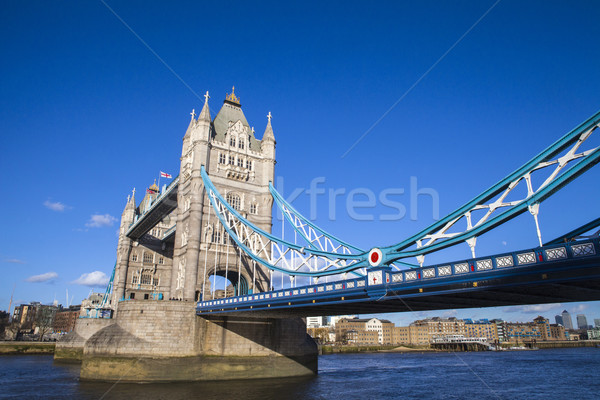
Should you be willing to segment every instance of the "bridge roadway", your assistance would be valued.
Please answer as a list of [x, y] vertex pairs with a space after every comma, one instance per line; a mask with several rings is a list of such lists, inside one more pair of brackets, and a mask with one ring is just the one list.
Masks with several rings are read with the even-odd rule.
[[367, 277], [355, 278], [339, 281], [228, 298], [202, 301], [197, 303], [197, 314], [203, 316], [276, 317], [363, 314], [467, 308], [600, 300], [600, 239], [594, 239], [545, 246], [532, 249], [407, 270], [371, 269]]

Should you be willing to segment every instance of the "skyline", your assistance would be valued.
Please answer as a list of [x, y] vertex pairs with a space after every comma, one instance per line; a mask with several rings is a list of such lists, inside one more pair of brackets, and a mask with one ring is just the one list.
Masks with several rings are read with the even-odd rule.
[[[67, 288], [77, 304], [93, 288], [103, 290], [115, 262], [118, 221], [128, 195], [134, 187], [141, 194], [162, 171], [178, 175], [181, 140], [193, 109], [200, 111], [207, 89], [212, 117], [234, 85], [249, 123], [261, 138], [270, 111], [277, 145], [276, 184], [285, 197], [300, 192], [293, 205], [327, 231], [363, 248], [393, 244], [435, 221], [435, 197], [421, 196], [412, 208], [413, 176], [417, 189], [430, 189], [438, 195], [439, 217], [443, 217], [521, 165], [600, 108], [596, 93], [600, 87], [600, 56], [588, 54], [600, 32], [594, 18], [600, 7], [591, 1], [572, 4], [492, 2], [400, 4], [370, 7], [358, 2], [323, 4], [315, 14], [313, 4], [264, 3], [260, 6], [232, 2], [229, 10], [214, 4], [179, 3], [168, 7], [157, 4], [68, 3], [60, 8], [47, 3], [11, 4], [0, 18], [4, 59], [0, 64], [6, 82], [0, 94], [3, 156], [0, 165], [6, 173], [1, 204], [5, 211], [0, 250], [0, 266], [5, 277], [0, 283], [0, 309], [7, 307], [15, 283], [14, 303], [62, 299]], [[542, 204], [540, 217], [543, 239], [548, 240], [598, 217], [593, 199], [600, 195], [598, 166]], [[532, 217], [525, 214], [478, 239], [477, 256], [538, 246]], [[600, 316], [600, 302], [458, 310], [455, 315], [517, 314], [526, 319], [543, 309]], [[377, 200], [374, 206], [347, 211], [350, 193], [361, 188], [378, 195], [387, 190], [405, 190], [395, 198], [406, 208], [404, 217], [389, 220], [381, 217], [395, 212]], [[426, 263], [471, 258], [467, 244], [426, 258]], [[415, 318], [409, 314], [378, 314], [394, 322]], [[324, 193], [314, 198], [307, 193], [316, 179]], [[189, 15], [211, 15], [201, 21], [190, 21]], [[345, 191], [332, 199], [331, 192]], [[373, 220], [360, 219], [369, 213]]]

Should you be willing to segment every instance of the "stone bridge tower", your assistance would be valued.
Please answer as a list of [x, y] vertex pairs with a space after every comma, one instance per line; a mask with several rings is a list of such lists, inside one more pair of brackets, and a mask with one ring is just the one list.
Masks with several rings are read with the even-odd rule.
[[[203, 165], [216, 188], [234, 208], [255, 225], [270, 233], [272, 200], [267, 184], [273, 180], [275, 161], [275, 141], [269, 112], [266, 129], [261, 140], [256, 138], [242, 111], [240, 101], [232, 91], [213, 120], [210, 114], [207, 92], [205, 103], [197, 119], [194, 113], [184, 136], [179, 179], [161, 189], [155, 184], [148, 188], [140, 204], [136, 205], [135, 194], [129, 198], [122, 215], [111, 303], [114, 310], [113, 318], [79, 319], [74, 330], [57, 344], [55, 359], [78, 359], [82, 361], [81, 379], [119, 381], [182, 381], [266, 378], [311, 375], [317, 372], [317, 346], [306, 332], [306, 322], [300, 318], [203, 317], [196, 314], [196, 301], [203, 296], [242, 294], [267, 290], [270, 282], [269, 271], [253, 263], [230, 243], [212, 208], [202, 181], [201, 170]], [[234, 287], [215, 291], [207, 278], [216, 274], [227, 278]]]
[[231, 89], [215, 119], [211, 119], [207, 92], [204, 105], [197, 120], [194, 113], [184, 137], [181, 159], [180, 178], [175, 214], [176, 226], [169, 297], [187, 301], [197, 301], [202, 297], [213, 296], [209, 277], [215, 275], [226, 277], [232, 284], [227, 294], [266, 291], [270, 282], [269, 272], [239, 252], [219, 222], [210, 203], [202, 181], [200, 169], [203, 165], [217, 189], [235, 209], [263, 230], [270, 232], [272, 224], [271, 212], [272, 200], [268, 187], [270, 181], [274, 180], [275, 152], [275, 141], [269, 112], [266, 129], [261, 141], [255, 138], [254, 129], [248, 124], [241, 107], [240, 100]]

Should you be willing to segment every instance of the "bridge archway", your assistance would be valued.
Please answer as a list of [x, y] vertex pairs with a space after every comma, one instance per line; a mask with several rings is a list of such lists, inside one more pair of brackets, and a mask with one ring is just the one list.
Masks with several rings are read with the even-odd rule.
[[207, 276], [207, 280], [211, 283], [211, 296], [214, 291], [215, 298], [229, 297], [241, 295], [246, 295], [251, 293], [251, 289], [248, 278], [243, 273], [239, 275], [238, 271], [229, 269], [226, 271], [224, 267], [221, 267]]

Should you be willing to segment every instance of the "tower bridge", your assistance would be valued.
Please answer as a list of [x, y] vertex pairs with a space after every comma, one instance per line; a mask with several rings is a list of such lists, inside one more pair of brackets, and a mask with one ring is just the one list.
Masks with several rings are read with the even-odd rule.
[[[596, 147], [600, 113], [596, 113], [522, 166], [461, 207], [425, 229], [392, 245], [363, 250], [323, 230], [296, 210], [273, 186], [276, 142], [269, 111], [263, 136], [259, 140], [243, 114], [240, 100], [232, 88], [215, 118], [211, 119], [208, 92], [198, 119], [194, 111], [183, 139], [179, 176], [162, 188], [152, 184], [138, 205], [135, 192], [129, 197], [121, 218], [115, 270], [102, 306], [112, 310], [112, 318], [78, 321], [75, 332], [57, 346], [56, 358], [81, 358], [82, 364], [81, 378], [115, 380], [189, 380], [254, 378], [303, 375], [317, 373], [316, 345], [306, 334], [306, 325], [301, 316], [393, 312], [596, 300], [600, 300], [600, 245], [598, 234], [599, 218], [544, 245], [538, 221], [540, 204], [600, 161], [600, 147]], [[535, 222], [539, 247], [503, 254], [476, 256], [477, 237], [527, 212]], [[466, 243], [472, 255], [469, 259], [432, 265], [425, 263], [427, 254]], [[272, 234], [272, 208], [282, 214], [284, 226], [293, 233], [293, 240]], [[222, 289], [214, 287], [218, 275], [226, 282]]]

